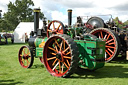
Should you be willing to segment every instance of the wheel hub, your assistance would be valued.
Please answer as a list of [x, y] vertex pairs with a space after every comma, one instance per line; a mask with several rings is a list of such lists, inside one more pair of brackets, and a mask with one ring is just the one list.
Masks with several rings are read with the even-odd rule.
[[30, 57], [27, 55], [23, 55], [23, 59], [28, 59]]
[[56, 58], [62, 62], [63, 62], [62, 54], [61, 53], [57, 53], [56, 56]]

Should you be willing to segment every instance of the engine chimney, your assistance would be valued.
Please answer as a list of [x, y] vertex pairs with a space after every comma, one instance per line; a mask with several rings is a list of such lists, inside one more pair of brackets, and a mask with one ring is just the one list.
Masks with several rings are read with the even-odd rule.
[[40, 8], [36, 8], [32, 11], [34, 11], [34, 36], [37, 36], [37, 32], [39, 28], [39, 18]]
[[1, 18], [2, 15], [1, 14], [2, 10], [0, 10], [0, 20]]
[[68, 25], [70, 28], [72, 21], [72, 10], [70, 9], [68, 9]]

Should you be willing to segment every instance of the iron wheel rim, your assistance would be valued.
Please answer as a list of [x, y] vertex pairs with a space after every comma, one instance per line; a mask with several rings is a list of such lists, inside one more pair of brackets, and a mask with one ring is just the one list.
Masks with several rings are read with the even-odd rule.
[[[66, 74], [68, 71], [70, 67], [71, 63], [71, 50], [67, 42], [67, 40], [66, 42], [63, 38], [56, 36], [54, 37], [49, 39], [45, 45], [44, 50], [45, 48], [43, 60], [44, 60], [45, 67], [47, 68], [48, 72], [54, 76], [60, 77]], [[53, 45], [54, 47], [54, 48], [52, 47]], [[52, 57], [50, 56], [53, 55]], [[58, 54], [58, 58], [57, 56]], [[59, 42], [60, 41], [62, 42]], [[54, 44], [55, 43], [57, 44]]]

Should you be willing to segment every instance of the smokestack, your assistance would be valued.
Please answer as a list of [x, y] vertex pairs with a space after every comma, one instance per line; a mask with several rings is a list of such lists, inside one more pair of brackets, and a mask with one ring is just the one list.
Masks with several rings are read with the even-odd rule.
[[40, 8], [36, 8], [32, 11], [34, 11], [34, 36], [37, 36], [37, 31], [39, 28], [39, 18]]
[[0, 20], [2, 17], [1, 13], [2, 11], [1, 9], [0, 11]]
[[70, 9], [68, 9], [68, 25], [70, 28], [72, 21], [72, 10]]

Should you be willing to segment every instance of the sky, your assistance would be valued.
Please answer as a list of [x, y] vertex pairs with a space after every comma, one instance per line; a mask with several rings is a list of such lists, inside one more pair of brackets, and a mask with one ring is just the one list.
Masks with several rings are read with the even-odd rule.
[[[68, 9], [72, 9], [73, 10], [72, 14], [73, 18], [73, 23], [76, 22], [76, 17], [79, 16], [84, 16], [84, 18], [86, 22], [86, 18], [85, 16], [90, 16], [103, 15], [108, 15], [104, 17], [106, 19], [110, 17], [109, 13], [110, 14], [111, 14], [113, 18], [117, 17], [118, 16], [120, 20], [124, 22], [124, 21], [128, 20], [128, 0], [32, 0], [34, 3], [35, 4], [34, 8], [40, 7], [42, 13], [43, 12], [45, 16], [48, 20], [58, 20], [64, 22], [62, 23], [67, 23], [67, 11]], [[10, 2], [8, 1], [15, 2], [15, 0], [0, 0], [0, 10], [2, 10], [2, 15], [5, 12], [7, 12], [7, 4]]]

